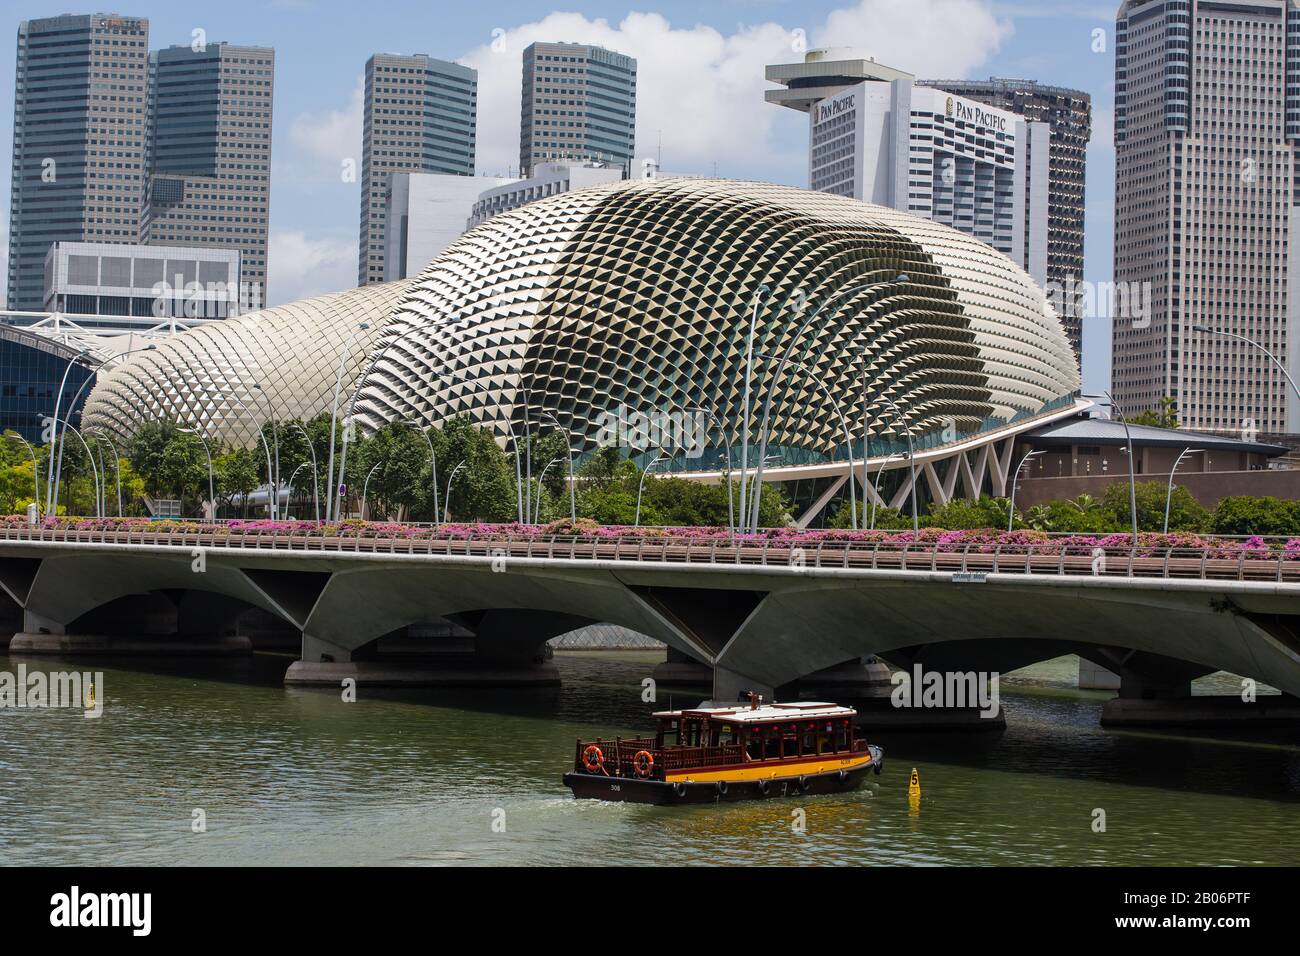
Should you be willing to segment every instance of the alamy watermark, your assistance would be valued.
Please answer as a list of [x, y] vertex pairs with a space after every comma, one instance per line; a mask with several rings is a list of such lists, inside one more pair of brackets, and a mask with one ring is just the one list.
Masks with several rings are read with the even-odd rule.
[[978, 708], [982, 719], [996, 718], [1000, 712], [1000, 672], [967, 671], [925, 671], [920, 664], [915, 664], [911, 673], [899, 670], [890, 677], [895, 686], [891, 696], [891, 704], [897, 708]]
[[1130, 322], [1134, 328], [1145, 328], [1149, 326], [1152, 314], [1152, 284], [1148, 282], [1125, 281], [1101, 282], [1078, 280], [1071, 276], [1063, 282], [1052, 280], [1044, 284], [1045, 297], [1059, 317], [1084, 319], [1107, 318], [1119, 322]]
[[699, 458], [703, 453], [706, 442], [708, 415], [702, 410], [681, 410], [667, 411], [653, 408], [649, 411], [633, 410], [621, 404], [616, 408], [605, 411], [601, 416], [597, 442], [600, 447], [630, 448], [640, 452], [655, 447], [669, 452], [680, 451], [688, 458]]
[[97, 718], [102, 716], [104, 705], [104, 672], [56, 672], [29, 671], [26, 664], [19, 664], [16, 674], [9, 671], [0, 671], [0, 707], [31, 709], [83, 709], [85, 718]]

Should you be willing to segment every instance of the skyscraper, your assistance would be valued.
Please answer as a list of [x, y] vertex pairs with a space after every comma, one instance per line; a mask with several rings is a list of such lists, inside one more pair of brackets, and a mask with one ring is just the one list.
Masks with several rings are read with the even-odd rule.
[[473, 176], [475, 168], [477, 89], [477, 70], [424, 55], [375, 54], [366, 62], [362, 154], [358, 273], [358, 285], [385, 282], [386, 229], [385, 210], [388, 172], [428, 172]]
[[57, 240], [134, 242], [137, 236], [144, 171], [148, 61], [148, 20], [140, 18], [98, 14], [59, 16], [22, 22], [18, 28], [15, 85], [15, 106], [7, 297], [9, 310], [41, 310], [44, 290], [43, 265], [51, 244]]
[[1084, 209], [1086, 152], [1091, 133], [1091, 101], [1088, 92], [1041, 84], [1033, 80], [997, 78], [986, 80], [922, 80], [923, 85], [1003, 109], [1023, 117], [1028, 122], [1046, 123], [1051, 133], [1048, 158], [1046, 248], [1030, 250], [1026, 260], [1045, 255], [1045, 278], [1076, 356], [1081, 356], [1082, 287], [1084, 256]]
[[1114, 397], [1126, 415], [1157, 407], [1162, 396], [1174, 397], [1181, 424], [1195, 429], [1280, 432], [1300, 429], [1300, 411], [1284, 377], [1259, 350], [1238, 339], [1196, 331], [1201, 324], [1255, 340], [1294, 370], [1300, 362], [1300, 265], [1293, 256], [1300, 236], [1297, 196], [1296, 140], [1300, 135], [1300, 3], [1295, 0], [1124, 0], [1116, 16], [1116, 153], [1115, 280], [1122, 298], [1148, 306], [1114, 316], [1112, 375]]
[[809, 113], [809, 181], [811, 189], [844, 195], [921, 215], [973, 235], [1009, 256], [1042, 285], [1048, 282], [1050, 128], [1047, 123], [916, 82], [910, 74], [840, 50], [812, 50], [803, 63], [768, 66], [765, 76], [786, 88], [766, 91], [767, 101]]
[[152, 53], [149, 63], [149, 136], [145, 150], [149, 173], [140, 226], [140, 242], [152, 245], [213, 246], [240, 251], [243, 286], [238, 296], [242, 311], [259, 308], [266, 298], [274, 49], [209, 42], [198, 46], [175, 46]]
[[584, 44], [537, 42], [524, 49], [520, 144], [520, 176], [528, 176], [539, 163], [595, 161], [622, 166], [628, 176], [634, 151], [636, 111], [636, 60], [623, 54]]

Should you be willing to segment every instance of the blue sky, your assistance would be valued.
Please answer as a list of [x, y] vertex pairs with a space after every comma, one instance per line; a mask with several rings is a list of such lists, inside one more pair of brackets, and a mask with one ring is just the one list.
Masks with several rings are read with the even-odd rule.
[[[149, 18], [151, 48], [190, 42], [194, 30], [203, 29], [208, 40], [268, 45], [276, 48], [269, 297], [272, 304], [354, 285], [360, 186], [341, 177], [342, 163], [360, 151], [360, 82], [365, 61], [374, 52], [422, 53], [466, 63], [480, 69], [479, 173], [502, 174], [517, 161], [520, 52], [533, 39], [598, 42], [639, 58], [638, 155], [653, 156], [661, 134], [664, 169], [756, 178], [806, 187], [806, 117], [763, 103], [763, 64], [798, 60], [800, 46], [850, 46], [921, 77], [1024, 77], [1085, 90], [1093, 96], [1094, 125], [1087, 170], [1086, 280], [1110, 280], [1113, 206], [1113, 15], [1118, 3], [1002, 3], [991, 0], [647, 0], [643, 2], [402, 2], [346, 3], [335, 0], [235, 0], [202, 4], [133, 0], [108, 11], [77, 8], [66, 0], [4, 0], [0, 44], [0, 135], [8, 167], [13, 117], [14, 36], [20, 20], [69, 12], [112, 12]], [[1105, 387], [1109, 379], [1109, 321], [1084, 320], [1084, 385], [1089, 392]], [[9, 175], [0, 180], [6, 237]]]

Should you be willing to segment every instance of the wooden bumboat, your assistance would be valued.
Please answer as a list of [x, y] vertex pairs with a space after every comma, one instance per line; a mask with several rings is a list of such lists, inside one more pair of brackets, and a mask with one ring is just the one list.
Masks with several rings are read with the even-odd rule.
[[854, 709], [824, 702], [765, 703], [752, 694], [749, 705], [673, 710], [654, 713], [659, 725], [655, 737], [578, 740], [573, 771], [562, 778], [576, 798], [667, 804], [706, 803], [841, 792], [857, 788], [869, 770], [879, 775], [883, 767], [883, 749], [854, 736]]

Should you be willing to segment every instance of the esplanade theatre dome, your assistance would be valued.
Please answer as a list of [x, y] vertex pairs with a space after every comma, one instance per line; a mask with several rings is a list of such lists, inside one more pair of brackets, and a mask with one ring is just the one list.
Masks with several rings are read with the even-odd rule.
[[[86, 420], [125, 436], [150, 418], [172, 418], [200, 426], [212, 435], [244, 444], [254, 439], [256, 401], [286, 418], [328, 411], [340, 358], [344, 363], [343, 405], [356, 389], [359, 425], [368, 429], [397, 419], [435, 424], [463, 414], [505, 436], [550, 411], [586, 449], [594, 446], [612, 411], [714, 410], [730, 443], [739, 442], [747, 342], [754, 322], [754, 393], [765, 391], [787, 346], [794, 362], [775, 378], [771, 445], [827, 455], [843, 443], [839, 409], [858, 424], [865, 399], [874, 416], [873, 435], [899, 434], [898, 409], [914, 434], [950, 426], [964, 433], [1035, 412], [1079, 388], [1076, 361], [1059, 320], [1025, 270], [981, 241], [928, 219], [834, 195], [763, 183], [711, 179], [663, 178], [616, 182], [556, 195], [498, 215], [452, 242], [417, 279], [306, 300], [187, 331], [126, 362], [99, 381], [87, 405]], [[710, 432], [709, 445], [722, 444], [721, 432]]]

